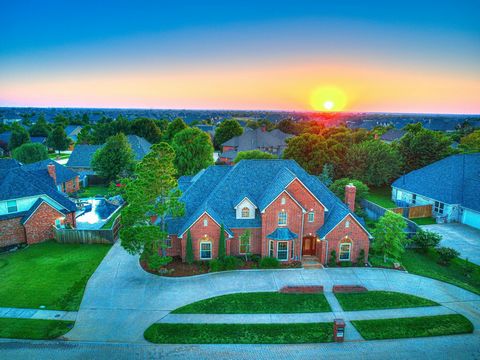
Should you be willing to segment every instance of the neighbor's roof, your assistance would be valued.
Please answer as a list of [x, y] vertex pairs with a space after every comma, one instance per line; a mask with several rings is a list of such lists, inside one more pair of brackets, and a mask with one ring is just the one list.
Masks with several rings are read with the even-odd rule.
[[391, 186], [401, 189], [445, 203], [450, 204], [459, 204], [465, 207], [473, 210], [480, 211], [480, 153], [473, 154], [464, 154], [451, 156], [431, 164], [425, 167], [411, 172], [401, 177], [394, 182]]
[[229, 140], [222, 144], [222, 146], [233, 146], [238, 147], [236, 151], [244, 151], [257, 149], [263, 147], [282, 147], [286, 146], [285, 140], [293, 135], [284, 133], [277, 129], [270, 131], [264, 131], [260, 128], [254, 129], [246, 128], [242, 135], [233, 138]]
[[3, 158], [1, 159], [0, 160], [0, 170], [4, 170], [14, 168], [22, 166], [20, 165], [22, 164], [15, 159], [9, 158]]
[[56, 185], [66, 182], [75, 178], [80, 175], [78, 173], [50, 159], [45, 160], [26, 165], [22, 166], [24, 170], [32, 173], [36, 176], [44, 177], [46, 179], [51, 178], [48, 172], [47, 166], [52, 163], [55, 167], [56, 175]]
[[401, 138], [405, 135], [406, 131], [401, 129], [390, 129], [381, 136], [380, 139], [384, 141], [393, 141], [397, 140]]
[[[185, 203], [185, 214], [182, 218], [170, 219], [168, 223], [168, 233], [182, 235], [205, 211], [220, 224], [224, 224], [226, 231], [233, 228], [257, 228], [261, 226], [261, 216], [260, 211], [279, 195], [291, 181], [297, 178], [311, 191], [328, 210], [326, 214], [326, 224], [319, 230], [329, 231], [350, 212], [347, 206], [328, 189], [317, 177], [310, 175], [293, 160], [277, 160], [243, 160], [234, 166], [211, 166], [191, 178], [190, 185], [186, 186], [187, 179], [182, 179], [181, 186], [185, 189], [180, 200]], [[242, 196], [247, 196], [249, 200], [258, 206], [254, 219], [237, 219], [235, 208]], [[352, 214], [359, 222], [359, 218]]]
[[[94, 153], [105, 145], [76, 145], [70, 156], [66, 166], [71, 167], [90, 168]], [[138, 161], [142, 160], [147, 153], [149, 152], [152, 145], [146, 140], [144, 138], [134, 135], [128, 135], [127, 139], [131, 147], [134, 154], [134, 159]]]

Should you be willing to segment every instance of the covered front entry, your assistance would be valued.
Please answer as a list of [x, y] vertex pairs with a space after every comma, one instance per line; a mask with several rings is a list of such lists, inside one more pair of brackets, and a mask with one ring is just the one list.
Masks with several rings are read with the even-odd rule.
[[303, 238], [302, 251], [302, 255], [309, 255], [313, 256], [316, 255], [317, 237], [313, 236], [306, 236]]

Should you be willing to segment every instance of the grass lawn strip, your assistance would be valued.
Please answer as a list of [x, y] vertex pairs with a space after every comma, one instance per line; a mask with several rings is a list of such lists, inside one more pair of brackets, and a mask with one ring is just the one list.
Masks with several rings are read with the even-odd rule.
[[368, 200], [387, 209], [395, 208], [397, 207], [395, 203], [391, 200], [391, 188], [389, 187], [383, 187], [379, 188], [372, 188], [369, 190], [369, 194], [366, 196], [366, 200]]
[[42, 339], [54, 339], [68, 332], [73, 327], [74, 323], [73, 321], [50, 320], [24, 319], [0, 318], [0, 338], [27, 339], [41, 340]]
[[291, 294], [272, 292], [254, 292], [252, 293], [239, 293], [219, 296], [199, 301], [176, 309], [171, 313], [182, 314], [238, 314], [293, 313], [304, 313], [327, 312], [332, 310], [323, 294]]
[[430, 306], [435, 306], [439, 304], [430, 300], [408, 294], [386, 291], [367, 291], [369, 292], [355, 293], [336, 293], [335, 295], [344, 311], [351, 311], [374, 310], [387, 309], [406, 308]]
[[461, 315], [457, 314], [451, 315], [442, 315], [436, 316], [388, 319], [370, 320], [350, 321], [365, 340], [370, 340], [423, 337], [449, 335], [469, 333], [473, 332], [473, 325], [468, 319]]
[[0, 255], [0, 274], [1, 278], [0, 295], [0, 307], [37, 308], [44, 304], [45, 309], [74, 311], [78, 310], [87, 281], [98, 266], [110, 248], [110, 245], [97, 244], [93, 245], [75, 244], [61, 244], [52, 241], [39, 244], [31, 245], [27, 248], [19, 251]]
[[431, 217], [424, 217], [426, 218], [421, 218], [409, 219], [414, 222], [418, 225], [429, 225], [436, 224], [436, 220]]
[[79, 193], [78, 191], [78, 196], [81, 198], [87, 198], [94, 197], [98, 195], [103, 196], [107, 196], [109, 191], [109, 189], [107, 185], [92, 185], [85, 188], [80, 189]]
[[308, 343], [331, 342], [333, 334], [333, 323], [309, 323], [275, 324], [177, 324], [157, 323], [149, 327], [144, 334], [145, 339], [153, 343], [172, 344], [293, 344]]
[[480, 266], [470, 263], [467, 267], [472, 270], [470, 274], [466, 270], [466, 264], [465, 260], [458, 258], [454, 259], [449, 266], [443, 266], [438, 263], [438, 255], [432, 250], [425, 254], [417, 252], [413, 250], [407, 250], [403, 256], [401, 262], [408, 272], [411, 273], [435, 279], [455, 285], [480, 295]]

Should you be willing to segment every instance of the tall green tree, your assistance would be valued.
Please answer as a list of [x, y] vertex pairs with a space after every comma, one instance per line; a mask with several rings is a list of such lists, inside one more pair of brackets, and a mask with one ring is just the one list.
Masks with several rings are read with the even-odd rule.
[[188, 127], [185, 123], [181, 118], [177, 118], [168, 124], [168, 125], [163, 138], [165, 142], [171, 143], [173, 140], [176, 134], [188, 128]]
[[[166, 243], [168, 236], [167, 219], [183, 216], [184, 210], [184, 204], [179, 201], [180, 193], [177, 188], [176, 173], [174, 165], [175, 152], [167, 143], [160, 143], [152, 146], [151, 150], [136, 167], [134, 177], [130, 179], [123, 179], [124, 193], [128, 205], [122, 213], [122, 228], [121, 232], [122, 246], [131, 254], [144, 253], [148, 261], [156, 259], [155, 263], [160, 266], [167, 263], [171, 260], [166, 254]], [[158, 224], [152, 224], [152, 215], [156, 215]]]
[[28, 164], [36, 162], [43, 160], [48, 159], [48, 154], [47, 149], [44, 145], [37, 143], [26, 143], [14, 149], [12, 155], [15, 159], [24, 164]]
[[460, 141], [460, 148], [465, 152], [480, 152], [480, 130], [476, 130], [474, 131], [468, 135], [464, 136]]
[[287, 159], [293, 159], [308, 172], [316, 175], [320, 174], [325, 164], [332, 160], [329, 154], [326, 141], [322, 136], [310, 134], [307, 133], [291, 138], [287, 140], [287, 147], [284, 152], [283, 156]]
[[172, 146], [176, 153], [175, 164], [177, 168], [179, 176], [186, 175], [194, 175], [199, 171], [213, 164], [213, 146], [209, 135], [197, 128], [187, 128], [176, 134], [172, 142]]
[[31, 136], [42, 137], [48, 137], [48, 136], [50, 132], [50, 127], [46, 122], [44, 114], [42, 113], [37, 120], [37, 122], [29, 128], [30, 137]]
[[92, 161], [92, 167], [97, 173], [101, 177], [109, 181], [117, 180], [118, 178], [127, 176], [131, 171], [133, 166], [133, 153], [126, 137], [122, 132], [107, 139], [106, 144], [95, 152]]
[[134, 120], [131, 125], [131, 130], [130, 128], [131, 133], [144, 138], [148, 141], [153, 144], [159, 143], [162, 139], [162, 134], [160, 129], [157, 125], [154, 119], [142, 117]]
[[372, 234], [374, 238], [373, 246], [374, 250], [383, 256], [385, 262], [389, 259], [399, 261], [405, 249], [405, 247], [409, 242], [404, 231], [407, 225], [403, 217], [388, 210], [380, 219], [374, 229]]
[[366, 184], [378, 187], [386, 184], [390, 184], [392, 180], [398, 177], [401, 173], [402, 161], [401, 155], [395, 147], [378, 140], [371, 140], [352, 145], [346, 154], [346, 162], [348, 171], [351, 177], [360, 180]]
[[239, 151], [234, 161], [236, 163], [240, 162], [241, 160], [256, 159], [278, 159], [278, 157], [272, 154], [268, 153], [258, 150], [250, 150], [246, 151]]
[[190, 230], [187, 231], [186, 251], [186, 261], [188, 264], [192, 264], [194, 260], [193, 247], [191, 235]]
[[240, 125], [238, 121], [233, 119], [229, 120], [226, 120], [220, 123], [215, 130], [214, 140], [216, 148], [220, 149], [223, 143], [229, 140], [234, 137], [242, 135], [244, 129]]
[[93, 129], [91, 125], [84, 125], [81, 130], [77, 136], [77, 144], [95, 144], [95, 139], [93, 134], [92, 133]]
[[422, 128], [421, 124], [411, 124], [406, 127], [407, 133], [398, 141], [398, 148], [403, 158], [404, 166], [404, 171], [407, 172], [421, 168], [434, 162], [442, 159], [452, 153], [451, 144], [451, 140], [445, 135], [441, 133]]
[[71, 141], [70, 140], [67, 136], [63, 127], [59, 125], [57, 125], [54, 130], [50, 133], [47, 139], [47, 145], [60, 153], [62, 151], [67, 150], [69, 146]]
[[226, 254], [225, 233], [224, 226], [222, 223], [220, 230], [220, 234], [218, 248], [218, 257], [221, 261], [222, 260], [225, 258]]
[[280, 121], [277, 125], [277, 128], [284, 133], [297, 135], [301, 132], [301, 129], [299, 125], [293, 120], [288, 118], [289, 119], [284, 119]]
[[30, 137], [28, 133], [25, 129], [25, 128], [20, 125], [16, 123], [12, 125], [12, 130], [11, 137], [9, 143], [9, 149], [12, 150], [30, 141]]

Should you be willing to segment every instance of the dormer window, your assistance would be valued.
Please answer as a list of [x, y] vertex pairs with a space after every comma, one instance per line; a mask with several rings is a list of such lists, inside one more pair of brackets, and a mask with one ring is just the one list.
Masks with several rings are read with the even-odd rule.
[[287, 224], [287, 213], [284, 211], [280, 211], [278, 215], [278, 225], [281, 226], [286, 226]]
[[286, 200], [285, 197], [282, 197], [281, 200], [281, 204], [284, 205], [286, 204]]
[[241, 213], [242, 218], [249, 218], [250, 216], [250, 209], [247, 207], [243, 207]]
[[203, 226], [206, 227], [208, 226], [208, 220], [206, 217], [203, 221]]

